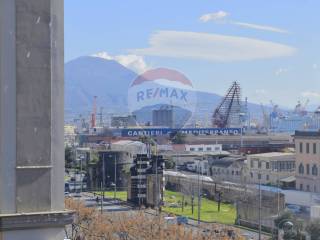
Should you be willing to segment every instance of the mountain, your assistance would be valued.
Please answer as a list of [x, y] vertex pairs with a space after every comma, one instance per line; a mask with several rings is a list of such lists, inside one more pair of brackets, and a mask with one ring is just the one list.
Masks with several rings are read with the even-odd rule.
[[[96, 57], [91, 57], [80, 57], [65, 64], [65, 111], [66, 119], [70, 120], [80, 114], [88, 115], [92, 110], [94, 96], [97, 96], [97, 102], [98, 110], [99, 112], [99, 107], [103, 107], [104, 114], [126, 114], [128, 111], [127, 96], [128, 88], [133, 80], [137, 77], [137, 74], [117, 62], [113, 60], [108, 60]], [[201, 119], [207, 121], [209, 121], [214, 110], [221, 100], [221, 96], [216, 94], [197, 91], [197, 98], [196, 113], [194, 117], [197, 120]], [[248, 106], [251, 111], [261, 115], [261, 107], [258, 105], [249, 103]]]
[[65, 111], [67, 115], [74, 114], [86, 113], [92, 109], [93, 100], [94, 96], [97, 96], [97, 106], [103, 106], [107, 112], [117, 112], [121, 113], [127, 111], [127, 90], [130, 84], [137, 75], [137, 74], [113, 60], [107, 60], [95, 57], [80, 57], [65, 64]]

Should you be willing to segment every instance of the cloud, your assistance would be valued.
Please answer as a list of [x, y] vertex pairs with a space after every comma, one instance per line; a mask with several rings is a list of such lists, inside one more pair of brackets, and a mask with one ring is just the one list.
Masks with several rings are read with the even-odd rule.
[[290, 56], [295, 53], [296, 49], [292, 47], [274, 42], [266, 41], [250, 38], [214, 34], [193, 32], [171, 31], [159, 31], [150, 36], [149, 42], [150, 46], [148, 48], [131, 50], [131, 52], [138, 55], [157, 56], [177, 58], [196, 59], [222, 62], [251, 60], [260, 59], [266, 59], [280, 57]]
[[231, 24], [240, 26], [241, 27], [249, 28], [259, 30], [275, 32], [280, 33], [289, 33], [287, 32], [289, 31], [278, 28], [270, 26], [262, 25], [253, 24], [249, 23], [241, 22], [236, 22], [232, 21]]
[[301, 93], [301, 96], [307, 98], [315, 98], [319, 99], [320, 97], [320, 92], [309, 91], [305, 91]]
[[288, 72], [290, 70], [287, 68], [280, 68], [276, 70], [275, 73], [276, 76], [280, 76], [280, 75]]
[[114, 60], [121, 64], [122, 65], [134, 71], [139, 74], [145, 72], [149, 68], [146, 63], [143, 57], [141, 56], [136, 55], [132, 54], [126, 55], [120, 55], [112, 56], [110, 55], [106, 52], [101, 52], [94, 54], [91, 56], [102, 58], [108, 60]]
[[201, 16], [199, 20], [203, 22], [213, 21], [222, 20], [226, 18], [226, 17], [230, 14], [224, 11], [217, 11], [219, 12], [205, 14]]
[[266, 95], [267, 93], [268, 92], [264, 89], [256, 89], [255, 92], [255, 94], [260, 95]]
[[234, 25], [241, 27], [253, 29], [257, 30], [274, 32], [279, 33], [288, 33], [288, 31], [286, 30], [271, 26], [264, 25], [260, 25], [251, 23], [242, 22], [229, 20], [230, 21], [226, 21], [226, 19], [231, 15], [227, 12], [220, 10], [220, 11], [212, 13], [208, 13], [203, 15], [200, 17], [200, 21], [205, 23], [211, 21], [215, 22], [226, 23]]

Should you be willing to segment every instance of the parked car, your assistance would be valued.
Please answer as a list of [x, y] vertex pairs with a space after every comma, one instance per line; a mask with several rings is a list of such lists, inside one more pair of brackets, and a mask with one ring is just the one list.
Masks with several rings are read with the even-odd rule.
[[165, 220], [167, 224], [175, 224], [176, 222], [176, 217], [170, 216], [166, 216], [168, 217], [164, 217]]
[[178, 216], [177, 219], [177, 224], [181, 225], [182, 224], [188, 224], [188, 218], [185, 216]]
[[292, 204], [286, 206], [286, 208], [291, 212], [295, 214], [297, 214], [301, 212], [301, 207], [297, 205], [290, 205]]

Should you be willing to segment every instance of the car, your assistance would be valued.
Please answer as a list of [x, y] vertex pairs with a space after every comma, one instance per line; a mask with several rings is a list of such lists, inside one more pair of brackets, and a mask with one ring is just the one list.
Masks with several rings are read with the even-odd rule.
[[182, 224], [188, 224], [188, 218], [185, 216], [178, 216], [177, 219], [177, 224], [181, 225]]
[[291, 212], [295, 214], [297, 214], [301, 212], [301, 207], [297, 205], [287, 205], [287, 207], [286, 208]]
[[242, 237], [244, 237], [245, 240], [254, 240], [254, 235], [250, 233], [244, 233], [243, 232]]
[[176, 222], [176, 217], [171, 216], [168, 216], [164, 217], [165, 222], [168, 224], [175, 224]]
[[75, 192], [73, 195], [74, 198], [81, 198], [81, 193], [79, 192]]

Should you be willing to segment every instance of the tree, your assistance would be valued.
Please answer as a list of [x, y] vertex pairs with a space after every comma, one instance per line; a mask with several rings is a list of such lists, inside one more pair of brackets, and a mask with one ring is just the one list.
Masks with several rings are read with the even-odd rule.
[[276, 227], [281, 229], [283, 228], [283, 224], [287, 221], [294, 221], [294, 217], [291, 212], [287, 211], [286, 211], [277, 218], [274, 221]]
[[170, 159], [165, 159], [165, 169], [174, 169], [176, 164], [175, 163], [172, 158], [168, 158]]
[[75, 201], [70, 198], [66, 200], [66, 208], [75, 211], [75, 216], [74, 223], [70, 226], [65, 227], [65, 232], [68, 239], [75, 240], [131, 240], [135, 239], [144, 240], [150, 239], [159, 240], [168, 240], [173, 239], [182, 240], [227, 239], [225, 240], [234, 239], [234, 240], [243, 239], [240, 234], [239, 230], [230, 226], [212, 225], [205, 231], [201, 228], [192, 228], [184, 226], [183, 224], [179, 225], [175, 223], [168, 224], [165, 220], [165, 215], [152, 217], [144, 211], [132, 211], [129, 213], [122, 213], [112, 214], [108, 212], [102, 214], [94, 208], [88, 208], [80, 201]]
[[187, 141], [186, 140], [187, 135], [183, 133], [179, 132], [174, 133], [170, 134], [170, 138], [172, 142], [172, 143], [177, 144], [183, 144]]
[[[303, 240], [305, 239], [305, 235], [302, 233], [303, 227], [303, 225], [301, 221], [300, 221], [295, 217], [294, 217], [292, 213], [288, 211], [284, 212], [284, 213], [274, 220], [275, 225], [279, 230], [282, 229], [284, 230], [283, 240]], [[292, 223], [292, 227], [288, 228], [287, 230], [286, 225], [288, 222], [290, 222]]]
[[319, 219], [311, 221], [306, 227], [306, 230], [309, 235], [310, 235], [311, 239], [312, 240], [320, 240], [320, 219]]

